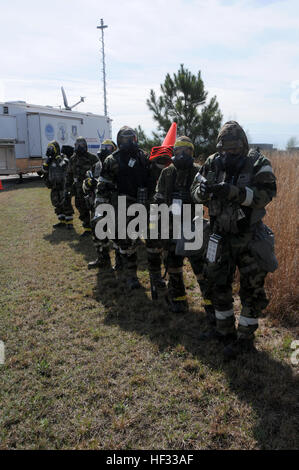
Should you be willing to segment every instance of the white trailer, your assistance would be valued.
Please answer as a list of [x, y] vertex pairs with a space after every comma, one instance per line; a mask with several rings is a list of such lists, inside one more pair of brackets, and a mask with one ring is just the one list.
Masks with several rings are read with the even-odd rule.
[[48, 143], [52, 140], [57, 140], [60, 145], [74, 145], [76, 138], [81, 135], [87, 139], [88, 148], [91, 153], [96, 153], [99, 149], [103, 140], [111, 137], [111, 121], [109, 117], [94, 114], [56, 108], [49, 106], [32, 105], [21, 101], [0, 103], [0, 175], [21, 174], [41, 171], [42, 161], [45, 156]]

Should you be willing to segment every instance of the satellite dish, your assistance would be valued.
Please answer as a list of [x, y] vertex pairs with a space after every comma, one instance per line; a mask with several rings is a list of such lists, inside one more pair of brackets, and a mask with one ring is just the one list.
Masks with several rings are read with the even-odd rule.
[[63, 99], [64, 104], [65, 108], [63, 109], [67, 110], [71, 110], [76, 106], [82, 102], [84, 102], [85, 98], [86, 97], [80, 97], [80, 101], [71, 106], [68, 105], [68, 103], [65, 91], [63, 87], [61, 87], [61, 88]]

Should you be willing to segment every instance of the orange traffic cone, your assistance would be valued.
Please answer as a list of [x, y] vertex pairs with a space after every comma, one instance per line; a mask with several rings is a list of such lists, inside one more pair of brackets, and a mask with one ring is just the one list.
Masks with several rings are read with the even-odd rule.
[[0, 179], [0, 190], [3, 190], [4, 189], [2, 183]]
[[176, 140], [177, 128], [177, 123], [175, 122], [173, 122], [167, 133], [167, 134], [162, 144], [162, 146], [174, 146]]
[[[174, 122], [169, 129], [165, 138], [161, 146], [154, 147], [152, 148], [149, 160], [151, 161], [158, 157], [162, 155], [164, 156], [168, 155], [170, 159], [171, 159], [172, 155], [172, 148], [174, 145], [176, 140], [177, 126], [176, 122]], [[169, 159], [169, 165], [171, 162], [171, 160], [170, 161]]]

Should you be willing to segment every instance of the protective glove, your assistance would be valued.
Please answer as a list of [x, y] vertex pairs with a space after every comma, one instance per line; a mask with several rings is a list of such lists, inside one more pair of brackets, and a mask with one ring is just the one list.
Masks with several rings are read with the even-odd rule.
[[84, 192], [88, 192], [94, 190], [97, 186], [97, 180], [95, 178], [87, 177], [83, 182], [83, 186], [82, 184], [83, 190]]
[[206, 180], [205, 181], [201, 181], [199, 185], [198, 191], [199, 193], [202, 198], [206, 198], [210, 192], [210, 189], [208, 184]]
[[195, 177], [197, 182], [199, 182], [199, 185], [197, 189], [197, 192], [202, 199], [207, 198], [208, 195], [210, 191], [209, 190], [209, 186], [207, 182], [207, 179], [198, 172]]
[[98, 182], [97, 181], [95, 178], [90, 178], [90, 177], [85, 180], [87, 188], [94, 189], [96, 188]]
[[209, 191], [215, 196], [220, 199], [234, 200], [235, 201], [241, 203], [244, 201], [246, 195], [246, 191], [242, 189], [240, 189], [236, 186], [228, 183], [223, 182], [218, 184], [212, 185], [209, 187]]
[[221, 199], [228, 199], [230, 192], [231, 185], [229, 183], [221, 182], [221, 183], [213, 185], [210, 186], [209, 191], [213, 193], [213, 195]]

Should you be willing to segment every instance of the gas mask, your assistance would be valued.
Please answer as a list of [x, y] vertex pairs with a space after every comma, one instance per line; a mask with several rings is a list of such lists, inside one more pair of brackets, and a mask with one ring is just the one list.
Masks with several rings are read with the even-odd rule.
[[54, 158], [56, 155], [56, 151], [53, 145], [51, 145], [47, 147], [46, 156], [50, 158]]
[[125, 152], [128, 153], [136, 153], [136, 152], [138, 148], [138, 140], [136, 132], [131, 128], [127, 126], [123, 126], [119, 131], [117, 135], [117, 144], [120, 150]]
[[166, 166], [160, 163], [156, 163], [157, 168], [162, 169], [166, 168], [164, 167]]
[[97, 154], [102, 163], [103, 163], [107, 156], [111, 154], [113, 151], [113, 150], [112, 146], [108, 145], [103, 145], [102, 144], [101, 149]]
[[179, 170], [188, 169], [192, 167], [194, 162], [194, 161], [190, 148], [186, 147], [177, 147], [179, 148], [174, 148], [174, 155], [171, 160], [175, 167]]
[[164, 169], [166, 167], [171, 163], [171, 159], [167, 156], [158, 156], [155, 161], [155, 165], [160, 169]]
[[119, 139], [119, 149], [127, 152], [133, 152], [137, 150], [137, 143], [134, 138], [133, 136], [121, 136]]
[[225, 168], [229, 169], [229, 168], [233, 169], [235, 167], [239, 160], [242, 155], [242, 148], [238, 148], [234, 149], [230, 149], [223, 152], [221, 152], [221, 154], [225, 167]]
[[86, 143], [80, 142], [81, 143], [76, 143], [75, 146], [75, 151], [78, 156], [80, 156], [84, 155], [87, 151], [87, 147]]

